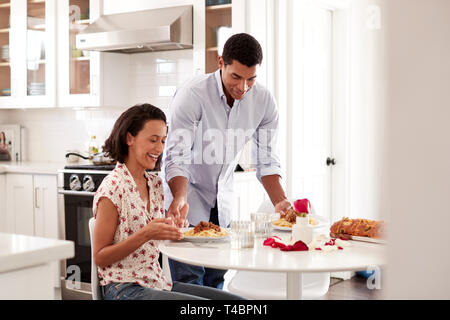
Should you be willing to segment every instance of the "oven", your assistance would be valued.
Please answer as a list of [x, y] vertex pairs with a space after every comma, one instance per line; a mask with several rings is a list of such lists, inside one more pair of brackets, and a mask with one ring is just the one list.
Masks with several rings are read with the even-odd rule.
[[64, 293], [68, 290], [86, 294], [90, 294], [91, 290], [91, 251], [89, 227], [89, 221], [93, 214], [92, 208], [94, 195], [103, 180], [115, 167], [115, 165], [96, 166], [94, 165], [80, 165], [78, 166], [67, 166], [58, 172], [58, 191], [61, 206], [60, 211], [62, 215], [61, 219], [64, 221], [64, 236], [66, 240], [73, 241], [75, 246], [75, 254], [73, 258], [66, 260], [62, 268], [62, 293], [64, 298]]

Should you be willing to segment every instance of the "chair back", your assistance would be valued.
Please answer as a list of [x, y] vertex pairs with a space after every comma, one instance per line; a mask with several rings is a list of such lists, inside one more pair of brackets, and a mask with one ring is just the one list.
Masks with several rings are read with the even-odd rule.
[[102, 300], [102, 296], [101, 289], [99, 285], [98, 275], [97, 270], [97, 265], [95, 264], [93, 252], [93, 237], [95, 226], [95, 219], [93, 216], [89, 221], [90, 243], [91, 241], [91, 285], [92, 299], [95, 300]]

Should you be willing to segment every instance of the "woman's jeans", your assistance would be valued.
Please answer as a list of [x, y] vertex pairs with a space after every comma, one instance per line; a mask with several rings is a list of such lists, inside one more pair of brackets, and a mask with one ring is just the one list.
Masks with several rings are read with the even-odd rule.
[[159, 290], [145, 287], [143, 287], [135, 283], [112, 283], [102, 287], [103, 299], [106, 300], [206, 300], [210, 299], [215, 300], [241, 300], [245, 298], [220, 290], [213, 288], [178, 282], [173, 282], [172, 291]]

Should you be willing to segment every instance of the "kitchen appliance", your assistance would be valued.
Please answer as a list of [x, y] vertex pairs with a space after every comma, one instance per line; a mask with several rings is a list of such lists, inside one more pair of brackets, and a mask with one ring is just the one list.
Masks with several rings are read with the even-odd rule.
[[70, 165], [58, 171], [58, 191], [61, 207], [59, 211], [62, 216], [60, 220], [64, 222], [65, 239], [75, 242], [75, 253], [74, 258], [66, 260], [62, 268], [62, 293], [63, 297], [69, 294], [68, 289], [72, 297], [78, 293], [90, 295], [91, 291], [90, 281], [91, 277], [91, 250], [89, 230], [89, 220], [93, 215], [92, 209], [94, 196], [103, 179], [115, 168], [115, 165]]
[[179, 6], [108, 15], [101, 16], [78, 34], [76, 36], [76, 45], [77, 49], [84, 50], [103, 51], [125, 53], [133, 53], [158, 51], [193, 48], [193, 5]]
[[20, 125], [12, 125], [5, 124], [0, 126], [0, 161], [20, 161], [24, 160], [24, 148], [25, 150], [24, 141], [24, 128]]
[[65, 156], [67, 161], [69, 162], [69, 159], [74, 156], [77, 157], [87, 160], [91, 160], [94, 165], [109, 165], [114, 164], [115, 161], [110, 158], [106, 156], [104, 152], [97, 153], [91, 156], [84, 156], [78, 153], [74, 152], [67, 152]]

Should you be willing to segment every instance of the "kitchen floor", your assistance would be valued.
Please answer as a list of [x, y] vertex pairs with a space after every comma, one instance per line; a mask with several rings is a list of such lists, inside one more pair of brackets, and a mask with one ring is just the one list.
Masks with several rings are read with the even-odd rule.
[[369, 289], [367, 285], [367, 279], [357, 276], [355, 276], [350, 279], [346, 280], [331, 278], [330, 283], [330, 287], [328, 293], [323, 297], [318, 300], [373, 300], [382, 299], [382, 289]]
[[[382, 299], [382, 289], [379, 290], [375, 289], [368, 289], [367, 280], [357, 276], [355, 276], [350, 279], [346, 280], [331, 278], [330, 283], [330, 287], [328, 293], [323, 297], [318, 300], [373, 300]], [[91, 294], [83, 294], [77, 293], [76, 296], [68, 294], [64, 295], [63, 299], [70, 300], [91, 300]]]

